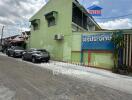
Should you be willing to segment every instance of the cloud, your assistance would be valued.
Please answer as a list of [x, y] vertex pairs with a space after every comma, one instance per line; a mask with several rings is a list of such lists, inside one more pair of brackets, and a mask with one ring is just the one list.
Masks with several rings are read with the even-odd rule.
[[101, 3], [98, 1], [94, 1], [94, 3], [93, 1], [91, 5], [99, 5]]
[[5, 30], [7, 30], [6, 28], [7, 28], [6, 26], [10, 27], [10, 30], [11, 28], [14, 33], [16, 28], [14, 30], [14, 27], [18, 27], [19, 28], [18, 26], [21, 26], [23, 30], [24, 31], [25, 31], [24, 29], [30, 28], [29, 27], [29, 23], [28, 19], [39, 10], [42, 6], [46, 4], [46, 1], [44, 0], [0, 0], [0, 10], [1, 8], [0, 13], [0, 28], [1, 28], [3, 24], [5, 27]]
[[132, 19], [126, 18], [122, 19], [118, 19], [111, 21], [103, 22], [97, 23], [104, 29], [128, 29], [132, 28]]

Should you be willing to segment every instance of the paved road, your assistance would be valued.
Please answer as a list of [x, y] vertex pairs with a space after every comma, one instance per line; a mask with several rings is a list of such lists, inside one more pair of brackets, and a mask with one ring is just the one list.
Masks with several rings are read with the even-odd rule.
[[119, 91], [90, 82], [88, 82], [70, 77], [59, 74], [60, 75], [53, 75], [52, 71], [45, 69], [40, 68], [34, 65], [19, 61], [14, 59], [15, 58], [11, 58], [4, 56], [0, 56], [0, 100], [132, 100], [132, 95], [124, 92]]

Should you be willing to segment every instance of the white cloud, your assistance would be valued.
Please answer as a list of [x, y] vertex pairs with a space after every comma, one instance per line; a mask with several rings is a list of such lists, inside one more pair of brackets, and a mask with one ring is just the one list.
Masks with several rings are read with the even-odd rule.
[[126, 18], [122, 19], [118, 19], [111, 21], [104, 22], [98, 23], [103, 29], [128, 29], [132, 28], [132, 19]]
[[94, 1], [94, 3], [93, 1], [91, 5], [99, 5], [101, 3], [98, 1]]
[[[1, 8], [0, 13], [0, 28], [1, 28], [3, 24], [5, 27], [5, 32], [8, 32], [4, 34], [12, 33], [12, 35], [14, 34], [18, 34], [18, 30], [20, 27], [21, 26], [22, 31], [28, 30], [26, 29], [28, 28], [29, 30], [29, 24], [28, 19], [36, 13], [42, 6], [46, 4], [46, 1], [44, 0], [0, 0], [0, 10]], [[8, 30], [7, 27], [11, 28], [10, 29], [10, 32], [6, 31]], [[17, 26], [17, 31], [16, 29]]]

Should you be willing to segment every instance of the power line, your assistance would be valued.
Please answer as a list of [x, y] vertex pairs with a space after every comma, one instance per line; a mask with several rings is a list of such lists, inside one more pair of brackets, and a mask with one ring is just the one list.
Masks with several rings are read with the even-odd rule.
[[94, 18], [97, 19], [113, 19], [125, 17], [130, 16], [132, 16], [132, 12], [131, 14], [122, 15], [120, 16], [110, 17], [98, 18]]
[[[132, 16], [132, 13], [129, 13], [129, 14], [117, 16], [111, 17], [105, 17], [99, 18], [95, 17], [94, 19], [113, 19], [125, 17], [130, 16]], [[82, 0], [82, 4], [84, 4], [84, 1], [86, 0]]]

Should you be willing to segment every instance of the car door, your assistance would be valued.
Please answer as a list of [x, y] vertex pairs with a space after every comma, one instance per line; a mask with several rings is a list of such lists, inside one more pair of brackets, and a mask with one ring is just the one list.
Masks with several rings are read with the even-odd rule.
[[27, 59], [30, 59], [28, 57], [29, 53], [28, 55], [29, 51], [27, 51], [29, 50], [25, 51], [24, 55], [25, 59], [29, 60]]
[[26, 55], [26, 58], [30, 60], [32, 57], [32, 50], [29, 50]]
[[27, 55], [28, 51], [24, 51], [24, 54], [23, 55], [25, 59], [27, 59]]
[[13, 52], [15, 48], [16, 47], [11, 47], [9, 50], [9, 51], [12, 56], [14, 52]]
[[29, 58], [31, 61], [32, 57], [33, 53], [34, 53], [32, 49], [29, 53]]

